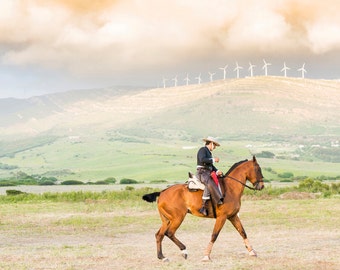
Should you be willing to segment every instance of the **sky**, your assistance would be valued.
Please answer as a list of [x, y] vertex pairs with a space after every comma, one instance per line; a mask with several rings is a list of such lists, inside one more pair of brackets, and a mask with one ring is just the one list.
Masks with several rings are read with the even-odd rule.
[[297, 77], [303, 76], [299, 70], [305, 62], [305, 78], [324, 79], [340, 79], [340, 1], [334, 0], [164, 0], [0, 0], [0, 98], [13, 97], [23, 98], [50, 93], [79, 89], [88, 89], [125, 86], [163, 87], [163, 78], [167, 87], [174, 86], [177, 78], [177, 85], [187, 84], [184, 80], [187, 74], [191, 84], [198, 82], [197, 78], [201, 73], [202, 83], [210, 80], [209, 72], [214, 74], [212, 80], [223, 79], [223, 69], [227, 64], [226, 78], [236, 78], [236, 62], [244, 68], [240, 70], [240, 77], [250, 76], [249, 63], [256, 65], [253, 72], [254, 76], [264, 75], [263, 60], [272, 64], [268, 68], [268, 76], [284, 76], [282, 69], [284, 61], [289, 68], [286, 76]]

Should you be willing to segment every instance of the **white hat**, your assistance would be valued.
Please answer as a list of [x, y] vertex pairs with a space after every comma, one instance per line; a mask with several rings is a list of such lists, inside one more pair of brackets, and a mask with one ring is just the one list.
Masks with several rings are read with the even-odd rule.
[[214, 137], [208, 136], [208, 137], [203, 139], [203, 141], [208, 142], [213, 142], [216, 146], [220, 146], [220, 145], [216, 139]]

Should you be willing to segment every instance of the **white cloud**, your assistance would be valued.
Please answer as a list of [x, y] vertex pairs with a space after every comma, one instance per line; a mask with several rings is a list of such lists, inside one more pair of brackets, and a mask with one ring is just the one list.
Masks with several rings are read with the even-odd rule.
[[312, 47], [313, 52], [319, 54], [327, 52], [327, 51], [340, 49], [340, 22], [330, 21], [327, 19], [323, 19], [318, 21], [311, 25], [308, 29], [308, 37]]
[[178, 0], [170, 1], [148, 0], [141, 1], [135, 0], [70, 1], [66, 0], [1, 0], [0, 5], [0, 64], [27, 67], [32, 66], [60, 70], [79, 76], [109, 76], [113, 74], [133, 71], [158, 70], [173, 67], [194, 65], [198, 63], [205, 64], [209, 60], [237, 57], [241, 55], [249, 56], [270, 54], [280, 55], [294, 53], [294, 56], [338, 53], [340, 46], [340, 3], [336, 0], [282, 0], [278, 1], [268, 0], [253, 1], [249, 0]]

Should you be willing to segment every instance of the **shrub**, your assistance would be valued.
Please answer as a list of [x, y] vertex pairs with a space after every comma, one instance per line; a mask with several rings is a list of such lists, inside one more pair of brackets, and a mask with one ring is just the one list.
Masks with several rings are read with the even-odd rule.
[[93, 184], [100, 185], [105, 185], [109, 184], [105, 181], [101, 180], [97, 181]]
[[133, 179], [124, 178], [120, 180], [120, 184], [136, 184], [139, 182]]
[[39, 185], [46, 186], [51, 185], [55, 185], [55, 182], [50, 180], [46, 180], [44, 181], [39, 183]]
[[47, 177], [43, 176], [39, 181], [40, 186], [41, 185], [44, 185], [44, 183], [47, 183], [47, 185], [51, 185], [51, 184], [48, 183], [53, 183], [52, 185], [55, 183], [58, 181], [57, 178], [53, 177]]
[[62, 182], [61, 181], [61, 185], [82, 185], [85, 184], [81, 181], [75, 180], [67, 180]]
[[290, 178], [294, 176], [294, 174], [290, 172], [285, 172], [281, 174], [279, 174], [277, 175], [281, 178]]
[[262, 152], [257, 154], [257, 157], [266, 158], [271, 158], [275, 157], [275, 154], [271, 152], [267, 151], [262, 151]]
[[113, 177], [109, 177], [104, 180], [104, 182], [108, 184], [112, 183], [112, 184], [116, 183], [116, 179]]
[[0, 181], [0, 186], [16, 186], [16, 184], [11, 181], [7, 180], [2, 180], [4, 181]]
[[330, 190], [330, 186], [326, 184], [324, 184], [319, 181], [314, 180], [309, 178], [308, 178], [303, 181], [299, 183], [298, 189], [301, 191], [312, 192], [314, 193], [319, 192], [325, 192]]
[[280, 180], [280, 182], [288, 182], [286, 183], [290, 182], [293, 182], [293, 180], [289, 179], [283, 179], [285, 180]]
[[339, 194], [340, 192], [340, 183], [332, 183], [330, 188], [332, 192], [332, 193], [337, 194]]
[[150, 183], [167, 183], [167, 181], [165, 180], [154, 180], [150, 181]]
[[262, 169], [269, 172], [272, 174], [277, 174], [277, 172], [270, 167], [266, 167]]
[[19, 190], [6, 190], [6, 194], [9, 196], [21, 195], [22, 194], [28, 194]]

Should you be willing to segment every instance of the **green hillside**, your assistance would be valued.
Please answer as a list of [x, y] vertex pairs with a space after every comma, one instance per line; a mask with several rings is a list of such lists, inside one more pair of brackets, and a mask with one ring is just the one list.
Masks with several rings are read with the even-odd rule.
[[322, 175], [335, 176], [340, 175], [340, 152], [339, 148], [340, 130], [340, 81], [331, 81], [276, 77], [253, 77], [243, 79], [223, 80], [205, 84], [143, 90], [139, 89], [112, 89], [68, 92], [34, 98], [34, 106], [27, 107], [27, 101], [10, 100], [13, 106], [2, 107], [2, 115], [9, 119], [0, 119], [0, 177], [13, 176], [20, 170], [30, 174], [53, 175], [62, 179], [75, 179], [88, 180], [101, 179], [111, 176], [118, 178], [131, 178], [146, 181], [166, 179], [170, 181], [185, 179], [189, 170], [195, 170], [196, 151], [202, 144], [201, 138], [208, 135], [217, 136], [223, 145], [215, 153], [220, 156], [222, 162], [219, 167], [226, 171], [233, 163], [256, 154], [262, 167], [267, 169], [266, 178], [275, 179], [280, 172], [291, 172], [295, 175], [318, 176]]

